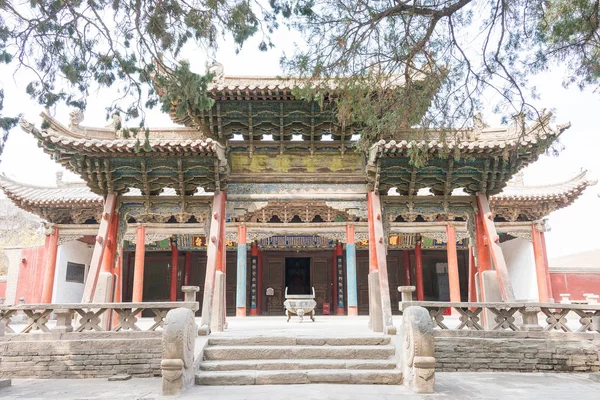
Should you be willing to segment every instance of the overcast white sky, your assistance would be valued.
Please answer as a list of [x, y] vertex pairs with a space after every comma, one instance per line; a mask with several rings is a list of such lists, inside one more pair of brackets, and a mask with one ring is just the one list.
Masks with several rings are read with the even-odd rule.
[[[534, 78], [541, 97], [536, 104], [539, 108], [556, 109], [556, 123], [572, 122], [572, 127], [564, 133], [560, 140], [565, 148], [558, 157], [543, 156], [535, 163], [525, 169], [525, 183], [531, 185], [539, 185], [567, 180], [583, 168], [589, 170], [592, 177], [597, 178], [600, 173], [600, 162], [598, 128], [598, 119], [600, 115], [600, 94], [595, 94], [590, 91], [582, 92], [575, 88], [566, 89], [561, 86], [563, 72], [557, 69]], [[596, 231], [600, 225], [600, 215], [596, 211], [600, 205], [600, 200], [597, 195], [600, 189], [597, 185], [587, 190], [572, 206], [551, 214], [549, 220], [552, 231], [546, 235], [549, 258], [599, 248]], [[11, 133], [0, 161], [0, 171], [13, 176], [21, 181], [43, 185], [52, 185], [55, 181], [55, 172], [62, 169], [39, 148], [33, 137], [16, 128]], [[258, 39], [252, 40], [236, 55], [232, 46], [225, 45], [217, 54], [217, 60], [225, 66], [225, 75], [246, 75], [269, 76], [280, 74], [279, 60], [283, 49], [292, 49], [291, 35], [282, 34], [275, 37], [276, 49], [264, 53], [257, 50]], [[13, 79], [10, 70], [3, 65], [0, 69], [0, 78], [6, 94], [5, 115], [22, 113], [26, 119], [39, 125], [41, 108], [25, 94], [26, 77], [18, 75]], [[112, 94], [103, 92], [91, 95], [83, 126], [106, 126], [104, 108]], [[147, 125], [154, 127], [164, 127], [173, 125], [167, 115], [157, 110], [147, 115]], [[202, 51], [192, 52], [187, 55], [194, 69], [202, 72], [206, 60]], [[69, 109], [56, 110], [56, 117], [67, 125]], [[488, 111], [483, 118], [491, 125], [498, 125], [498, 116]], [[74, 175], [65, 174], [65, 178], [75, 179]]]

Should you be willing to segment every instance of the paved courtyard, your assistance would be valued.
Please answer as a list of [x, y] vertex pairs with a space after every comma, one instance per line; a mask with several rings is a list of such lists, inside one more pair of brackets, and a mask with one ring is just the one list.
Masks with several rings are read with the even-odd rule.
[[[517, 399], [521, 400], [534, 399], [596, 399], [600, 390], [600, 382], [590, 379], [587, 374], [547, 374], [501, 373], [437, 373], [436, 394], [430, 395], [414, 395], [401, 386], [361, 385], [301, 385], [267, 386], [196, 386], [187, 391], [180, 399], [208, 399], [212, 400], [227, 399], [269, 400], [286, 399], [316, 400], [331, 399], [368, 399], [387, 400], [436, 398], [451, 399]], [[45, 400], [72, 399], [159, 399], [161, 382], [160, 378], [148, 378], [117, 382], [109, 382], [105, 379], [69, 380], [13, 380], [12, 387], [0, 389], [0, 399], [41, 399]]]

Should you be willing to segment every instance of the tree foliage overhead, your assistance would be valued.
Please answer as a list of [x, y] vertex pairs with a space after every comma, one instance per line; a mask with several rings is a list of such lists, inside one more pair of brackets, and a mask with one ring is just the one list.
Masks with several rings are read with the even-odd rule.
[[[597, 91], [600, 80], [600, 40], [598, 0], [414, 0], [410, 1], [326, 0], [271, 0], [274, 10], [284, 16], [288, 24], [304, 33], [307, 43], [283, 61], [286, 71], [313, 81], [317, 97], [320, 91], [318, 81], [336, 79], [339, 86], [354, 85], [353, 77], [366, 77], [365, 87], [390, 89], [393, 85], [403, 87], [403, 97], [395, 99], [386, 99], [384, 107], [373, 102], [373, 107], [387, 109], [388, 121], [368, 123], [365, 132], [374, 138], [383, 134], [392, 136], [404, 130], [411, 123], [421, 128], [425, 135], [429, 128], [459, 128], [471, 123], [473, 116], [483, 107], [482, 96], [494, 99], [496, 109], [506, 119], [515, 114], [537, 119], [535, 87], [528, 84], [531, 76], [558, 64], [567, 65], [564, 84], [577, 83], [581, 88], [590, 86]], [[438, 81], [440, 89], [434, 94], [426, 113], [418, 115], [425, 97], [419, 81]], [[362, 95], [345, 100], [345, 109], [368, 115], [376, 115], [375, 109], [366, 111]], [[404, 110], [395, 117], [393, 110]]]
[[[210, 74], [200, 75], [190, 71], [188, 63], [177, 63], [186, 45], [213, 52], [224, 36], [232, 38], [238, 49], [253, 35], [263, 35], [259, 50], [266, 50], [272, 46], [270, 35], [283, 24], [299, 31], [305, 40], [283, 60], [284, 73], [305, 79], [310, 83], [296, 94], [312, 101], [324, 101], [332, 84], [337, 88], [334, 99], [341, 123], [361, 126], [365, 144], [382, 137], [392, 137], [414, 126], [413, 134], [424, 136], [433, 128], [446, 132], [469, 125], [473, 116], [482, 106], [482, 94], [493, 101], [503, 116], [523, 114], [536, 118], [536, 89], [527, 83], [532, 75], [559, 63], [567, 68], [564, 83], [597, 89], [600, 79], [599, 0], [270, 0], [266, 2], [257, 0], [65, 1], [60, 0], [19, 2], [0, 0], [0, 61], [32, 72], [35, 78], [27, 86], [27, 92], [46, 107], [62, 102], [84, 110], [90, 89], [97, 86], [117, 88], [118, 96], [109, 113], [119, 110], [126, 118], [138, 118], [143, 126], [143, 109], [161, 104], [165, 109], [176, 103], [178, 113], [206, 109], [212, 105], [203, 90], [211, 79]], [[6, 131], [16, 123], [16, 119], [2, 116], [2, 94], [0, 90], [0, 127]], [[162, 71], [159, 83], [167, 92], [156, 93], [156, 68]]]
[[[46, 108], [61, 103], [84, 110], [91, 89], [109, 87], [117, 92], [115, 101], [108, 111], [109, 115], [117, 111], [126, 118], [140, 119], [140, 126], [144, 125], [143, 110], [157, 105], [161, 101], [152, 84], [155, 69], [161, 69], [161, 83], [171, 89], [185, 85], [193, 85], [202, 80], [191, 76], [187, 67], [179, 64], [177, 60], [186, 44], [200, 49], [215, 50], [223, 36], [232, 37], [238, 49], [251, 35], [262, 34], [264, 40], [259, 47], [266, 49], [270, 43], [268, 37], [273, 24], [267, 24], [257, 4], [250, 0], [234, 1], [210, 0], [167, 0], [153, 1], [131, 0], [127, 1], [111, 0], [50, 0], [8, 1], [0, 0], [0, 62], [13, 65], [15, 70], [22, 69], [29, 71], [35, 78], [27, 84], [26, 92]], [[0, 127], [6, 131], [16, 124], [17, 119], [2, 117], [2, 94], [0, 90]], [[183, 87], [179, 95], [183, 97], [198, 96], [197, 91]], [[205, 104], [206, 99], [197, 99], [190, 102]], [[188, 80], [181, 82], [182, 77]]]

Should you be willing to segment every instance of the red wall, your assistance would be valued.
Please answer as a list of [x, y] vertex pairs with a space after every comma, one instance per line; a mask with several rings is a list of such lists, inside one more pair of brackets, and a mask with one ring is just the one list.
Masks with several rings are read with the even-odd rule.
[[0, 298], [5, 298], [6, 296], [6, 289], [7, 283], [6, 281], [2, 281], [1, 283], [0, 281]]
[[26, 248], [21, 251], [22, 259], [19, 266], [19, 275], [15, 300], [15, 303], [18, 304], [21, 297], [25, 298], [25, 304], [41, 303], [45, 265], [45, 246], [38, 246], [40, 247]]
[[553, 296], [556, 302], [560, 301], [560, 294], [567, 293], [571, 295], [569, 299], [576, 300], [585, 300], [583, 293], [589, 293], [600, 294], [600, 273], [550, 273]]

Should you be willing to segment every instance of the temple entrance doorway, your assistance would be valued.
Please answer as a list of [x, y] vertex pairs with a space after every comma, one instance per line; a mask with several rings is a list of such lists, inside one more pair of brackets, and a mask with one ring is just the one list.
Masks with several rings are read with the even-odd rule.
[[285, 258], [285, 286], [288, 290], [288, 294], [298, 294], [303, 295], [308, 294], [312, 294], [310, 275], [310, 258], [302, 257], [304, 258]]

